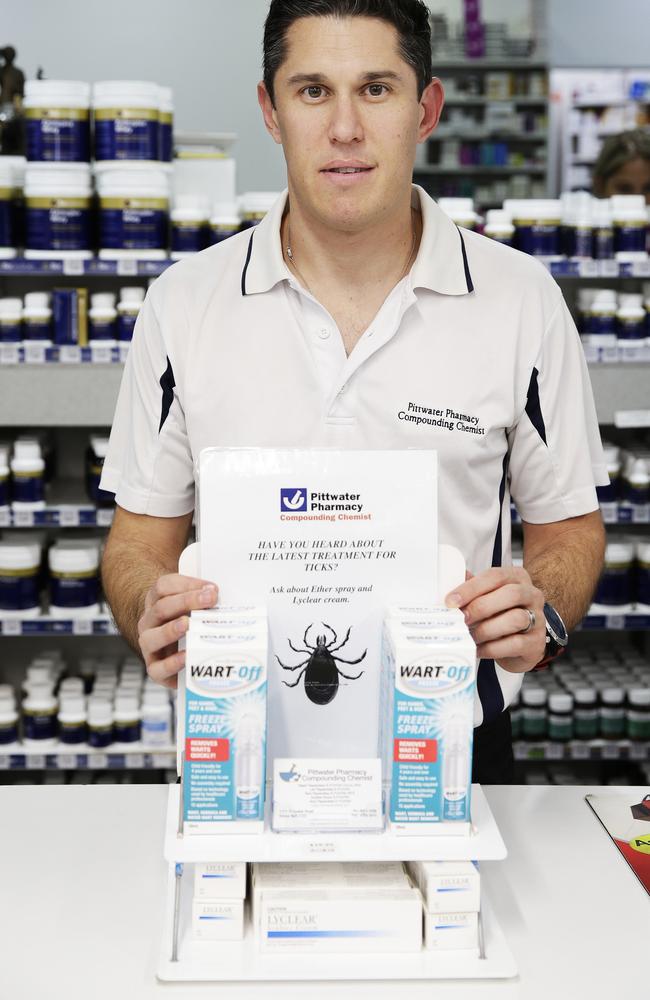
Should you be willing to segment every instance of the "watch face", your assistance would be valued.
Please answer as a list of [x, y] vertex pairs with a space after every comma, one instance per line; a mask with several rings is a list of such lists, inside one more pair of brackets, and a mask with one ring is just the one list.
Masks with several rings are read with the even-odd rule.
[[565, 645], [568, 640], [567, 632], [560, 616], [549, 603], [544, 605], [544, 614], [548, 624], [555, 636], [557, 640], [561, 645]]

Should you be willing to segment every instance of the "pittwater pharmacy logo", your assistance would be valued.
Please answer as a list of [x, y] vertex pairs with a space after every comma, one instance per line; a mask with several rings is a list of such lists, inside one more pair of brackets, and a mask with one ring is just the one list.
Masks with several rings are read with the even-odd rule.
[[307, 511], [307, 488], [281, 488], [280, 507], [282, 512], [288, 511], [292, 512]]
[[289, 771], [278, 772], [282, 781], [286, 782], [299, 781], [301, 776], [299, 772], [296, 771], [296, 766], [293, 762]]

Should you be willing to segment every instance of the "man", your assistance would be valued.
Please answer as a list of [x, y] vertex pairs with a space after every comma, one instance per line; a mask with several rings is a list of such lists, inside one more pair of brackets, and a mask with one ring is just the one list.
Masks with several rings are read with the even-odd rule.
[[[427, 8], [417, 0], [272, 0], [265, 28], [264, 77], [257, 92], [267, 130], [285, 152], [289, 190], [259, 226], [170, 269], [150, 290], [137, 327], [120, 395], [101, 487], [117, 492], [117, 509], [103, 563], [105, 590], [122, 633], [143, 654], [150, 677], [173, 687], [184, 660], [176, 645], [188, 626], [188, 611], [213, 605], [218, 595], [214, 582], [181, 577], [174, 571], [190, 530], [195, 491], [193, 464], [203, 446], [327, 446], [341, 448], [430, 448], [438, 450], [440, 473], [440, 539], [459, 546], [473, 575], [446, 598], [463, 609], [482, 657], [477, 680], [484, 721], [475, 734], [475, 781], [508, 781], [512, 770], [508, 706], [524, 673], [560, 649], [566, 634], [584, 615], [600, 571], [605, 540], [593, 482], [606, 482], [593, 402], [580, 343], [557, 286], [536, 261], [475, 234], [460, 231], [411, 180], [416, 147], [437, 125], [443, 102], [442, 85], [432, 78]], [[510, 566], [510, 494], [524, 519], [524, 569]], [[554, 627], [547, 646], [547, 616]]]

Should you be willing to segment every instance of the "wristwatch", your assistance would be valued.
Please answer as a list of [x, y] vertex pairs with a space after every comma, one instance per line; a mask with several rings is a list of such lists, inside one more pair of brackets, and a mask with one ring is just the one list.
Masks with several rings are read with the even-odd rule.
[[550, 603], [545, 603], [543, 608], [546, 627], [546, 645], [543, 659], [533, 668], [531, 672], [545, 669], [550, 663], [564, 652], [568, 644], [568, 632], [557, 610]]

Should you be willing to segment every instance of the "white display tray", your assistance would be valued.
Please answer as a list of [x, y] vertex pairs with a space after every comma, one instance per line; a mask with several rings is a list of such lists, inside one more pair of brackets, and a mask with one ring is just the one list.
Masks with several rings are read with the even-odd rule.
[[473, 784], [471, 802], [472, 824], [469, 835], [416, 834], [412, 836], [387, 830], [376, 833], [276, 833], [271, 830], [268, 799], [265, 832], [256, 834], [227, 833], [208, 835], [179, 833], [180, 784], [172, 784], [169, 788], [164, 850], [165, 858], [171, 862], [248, 861], [332, 861], [441, 860], [500, 860], [506, 857], [507, 851], [481, 786]]
[[256, 945], [251, 925], [247, 924], [244, 941], [215, 942], [195, 941], [190, 936], [193, 872], [180, 877], [180, 901], [178, 911], [178, 950], [173, 960], [176, 889], [175, 865], [170, 863], [162, 943], [157, 974], [161, 981], [296, 981], [369, 980], [508, 979], [517, 975], [516, 965], [497, 920], [483, 891], [481, 912], [482, 946], [479, 957], [473, 952], [460, 951], [444, 953], [423, 950], [418, 953], [337, 954], [291, 953], [272, 955], [261, 954]]

